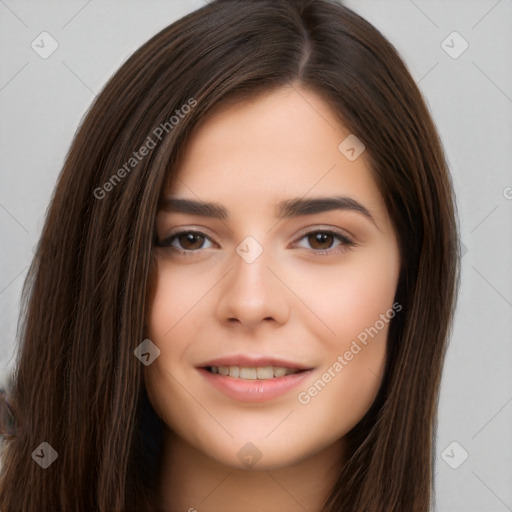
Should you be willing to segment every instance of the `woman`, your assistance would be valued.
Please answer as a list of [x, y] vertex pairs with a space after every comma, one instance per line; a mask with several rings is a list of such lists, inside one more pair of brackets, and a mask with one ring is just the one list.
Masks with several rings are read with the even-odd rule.
[[58, 182], [34, 262], [27, 278], [20, 354], [8, 400], [16, 416], [16, 432], [3, 442], [0, 510], [201, 511], [231, 510], [398, 511], [427, 512], [431, 505], [437, 396], [458, 282], [458, 242], [452, 186], [437, 133], [419, 91], [396, 51], [375, 28], [345, 7], [326, 0], [220, 0], [195, 11], [154, 36], [122, 66], [95, 101], [77, 133]]

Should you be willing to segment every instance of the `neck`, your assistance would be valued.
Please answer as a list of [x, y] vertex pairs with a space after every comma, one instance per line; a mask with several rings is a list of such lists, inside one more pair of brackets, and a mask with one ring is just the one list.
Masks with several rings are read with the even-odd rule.
[[167, 433], [164, 443], [164, 451], [159, 488], [161, 510], [167, 512], [228, 512], [232, 511], [257, 512], [268, 510], [278, 510], [282, 512], [320, 512], [325, 501], [335, 482], [342, 454], [342, 440], [330, 446], [306, 459], [289, 466], [266, 470], [244, 470], [227, 466], [207, 456], [182, 439]]

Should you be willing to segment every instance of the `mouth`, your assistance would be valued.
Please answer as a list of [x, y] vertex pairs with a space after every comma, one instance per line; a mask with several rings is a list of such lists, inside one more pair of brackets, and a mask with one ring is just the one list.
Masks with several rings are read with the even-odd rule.
[[232, 365], [230, 366], [208, 366], [204, 368], [211, 373], [246, 380], [265, 380], [283, 377], [306, 371], [296, 368], [289, 368], [281, 366], [260, 366], [256, 367], [252, 366], [247, 367]]
[[313, 372], [313, 368], [308, 368], [296, 363], [275, 359], [242, 356], [218, 359], [196, 368], [210, 385], [225, 396], [238, 402], [261, 402], [270, 401], [285, 395], [298, 385]]

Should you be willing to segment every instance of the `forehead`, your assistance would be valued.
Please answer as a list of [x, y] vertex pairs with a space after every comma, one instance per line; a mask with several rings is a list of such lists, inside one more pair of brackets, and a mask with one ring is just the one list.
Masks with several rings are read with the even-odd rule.
[[273, 205], [282, 198], [334, 194], [355, 195], [379, 208], [383, 205], [364, 152], [351, 162], [338, 147], [351, 133], [341, 124], [331, 106], [314, 92], [295, 86], [286, 86], [281, 88], [220, 109], [201, 123], [191, 135], [181, 161], [173, 171], [167, 194], [213, 200], [229, 204], [239, 203], [239, 206]]

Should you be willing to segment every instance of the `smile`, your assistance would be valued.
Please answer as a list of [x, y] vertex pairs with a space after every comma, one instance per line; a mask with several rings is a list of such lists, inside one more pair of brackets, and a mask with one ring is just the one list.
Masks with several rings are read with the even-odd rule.
[[213, 374], [219, 374], [224, 376], [228, 376], [245, 380], [264, 380], [282, 377], [300, 372], [301, 370], [297, 369], [275, 366], [244, 367], [240, 366], [230, 366], [212, 366], [205, 368]]
[[207, 384], [216, 392], [220, 392], [222, 396], [240, 403], [256, 403], [269, 402], [279, 398], [285, 399], [288, 395], [292, 401], [296, 395], [290, 392], [300, 385], [304, 386], [304, 379], [308, 377], [313, 373], [313, 369], [298, 369], [273, 366], [262, 366], [248, 367], [231, 365], [229, 366], [210, 366], [197, 368]]

